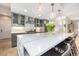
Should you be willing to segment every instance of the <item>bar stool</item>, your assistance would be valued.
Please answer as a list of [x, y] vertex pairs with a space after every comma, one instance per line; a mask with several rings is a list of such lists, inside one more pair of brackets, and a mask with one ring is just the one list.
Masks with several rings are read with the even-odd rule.
[[[62, 43], [60, 43], [60, 44], [56, 46], [56, 47], [51, 49], [42, 55], [40, 56], [71, 56], [72, 55], [71, 51], [71, 47], [70, 44], [66, 43], [68, 44]], [[58, 50], [54, 49], [57, 48], [58, 48]], [[62, 44], [63, 44], [63, 45], [62, 46]]]
[[71, 48], [73, 56], [76, 56], [77, 54], [78, 49], [77, 48], [75, 42], [77, 35], [76, 33], [76, 35], [72, 37], [68, 37], [64, 42], [65, 43], [69, 43], [70, 44], [72, 49]]
[[53, 48], [51, 49], [45, 53], [40, 56], [59, 56], [63, 54], [61, 53], [58, 51], [57, 51]]
[[67, 50], [61, 55], [64, 56], [72, 56], [72, 53], [70, 44], [67, 43]]
[[42, 55], [40, 56], [73, 56], [77, 55], [77, 48], [75, 43], [76, 37], [78, 35], [73, 36], [75, 37], [68, 37], [67, 39], [56, 46], [48, 51]]
[[72, 56], [73, 54], [72, 55], [71, 45], [68, 43], [61, 42], [60, 44], [55, 47], [55, 49], [61, 53], [61, 56]]

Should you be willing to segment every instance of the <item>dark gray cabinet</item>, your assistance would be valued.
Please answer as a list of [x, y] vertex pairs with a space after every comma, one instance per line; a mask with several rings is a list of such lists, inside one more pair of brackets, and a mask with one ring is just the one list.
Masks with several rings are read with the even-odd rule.
[[35, 19], [34, 23], [35, 25], [35, 27], [43, 27], [44, 25], [44, 21], [40, 19]]
[[19, 16], [21, 17], [20, 23], [21, 25], [25, 25], [25, 16], [23, 15]]
[[44, 27], [44, 31], [47, 32], [47, 28], [45, 24], [50, 21], [46, 20], [47, 19], [39, 19], [35, 18], [34, 22], [34, 26], [37, 27]]
[[35, 27], [44, 27], [46, 21], [47, 22], [49, 21], [44, 19], [39, 19], [35, 18], [34, 23]]
[[18, 14], [14, 13], [12, 14], [13, 16], [12, 15], [13, 19], [12, 17], [13, 20], [13, 24], [18, 24]]
[[16, 25], [15, 24], [24, 26], [25, 24], [25, 15], [21, 15], [16, 13], [12, 13], [12, 25]]
[[23, 15], [15, 13], [12, 13], [12, 25], [16, 26], [17, 25], [21, 26], [19, 25], [24, 26], [25, 26], [25, 24], [29, 23], [30, 24], [34, 24], [34, 18], [32, 17], [30, 17]]
[[11, 38], [11, 43], [12, 47], [16, 47], [17, 45], [17, 34], [12, 34], [11, 36], [12, 40]]

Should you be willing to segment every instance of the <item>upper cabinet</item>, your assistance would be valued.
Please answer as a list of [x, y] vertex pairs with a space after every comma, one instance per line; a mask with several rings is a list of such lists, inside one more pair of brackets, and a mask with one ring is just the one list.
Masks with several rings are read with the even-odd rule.
[[22, 15], [16, 13], [12, 13], [12, 25], [17, 26], [24, 26], [25, 24], [25, 17], [26, 16]]
[[23, 15], [15, 13], [12, 13], [12, 26], [26, 26], [26, 24], [32, 24], [33, 26], [34, 22], [34, 18], [32, 17], [30, 17]]
[[45, 22], [48, 22], [48, 20], [44, 19], [38, 19], [36, 17], [34, 23], [35, 27], [44, 27], [45, 26]]
[[12, 13], [12, 33], [19, 33], [23, 32], [23, 33], [27, 31], [34, 31], [34, 18], [23, 15], [15, 13]]
[[21, 25], [25, 25], [25, 16], [24, 15], [20, 15], [20, 23]]
[[18, 24], [18, 14], [12, 13], [12, 24]]
[[34, 18], [32, 17], [26, 17], [25, 22], [25, 24], [29, 23], [30, 24], [34, 24]]

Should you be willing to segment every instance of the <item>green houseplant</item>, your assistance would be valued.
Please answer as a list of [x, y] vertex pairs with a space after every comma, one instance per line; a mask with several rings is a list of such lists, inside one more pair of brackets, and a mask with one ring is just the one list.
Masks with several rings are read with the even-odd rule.
[[48, 33], [53, 33], [55, 31], [55, 27], [56, 27], [54, 23], [46, 23], [46, 25]]

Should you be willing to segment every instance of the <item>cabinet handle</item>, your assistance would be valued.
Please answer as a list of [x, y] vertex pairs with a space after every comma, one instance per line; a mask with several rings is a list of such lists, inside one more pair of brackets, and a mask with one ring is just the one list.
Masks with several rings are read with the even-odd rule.
[[2, 28], [0, 31], [3, 32]]

